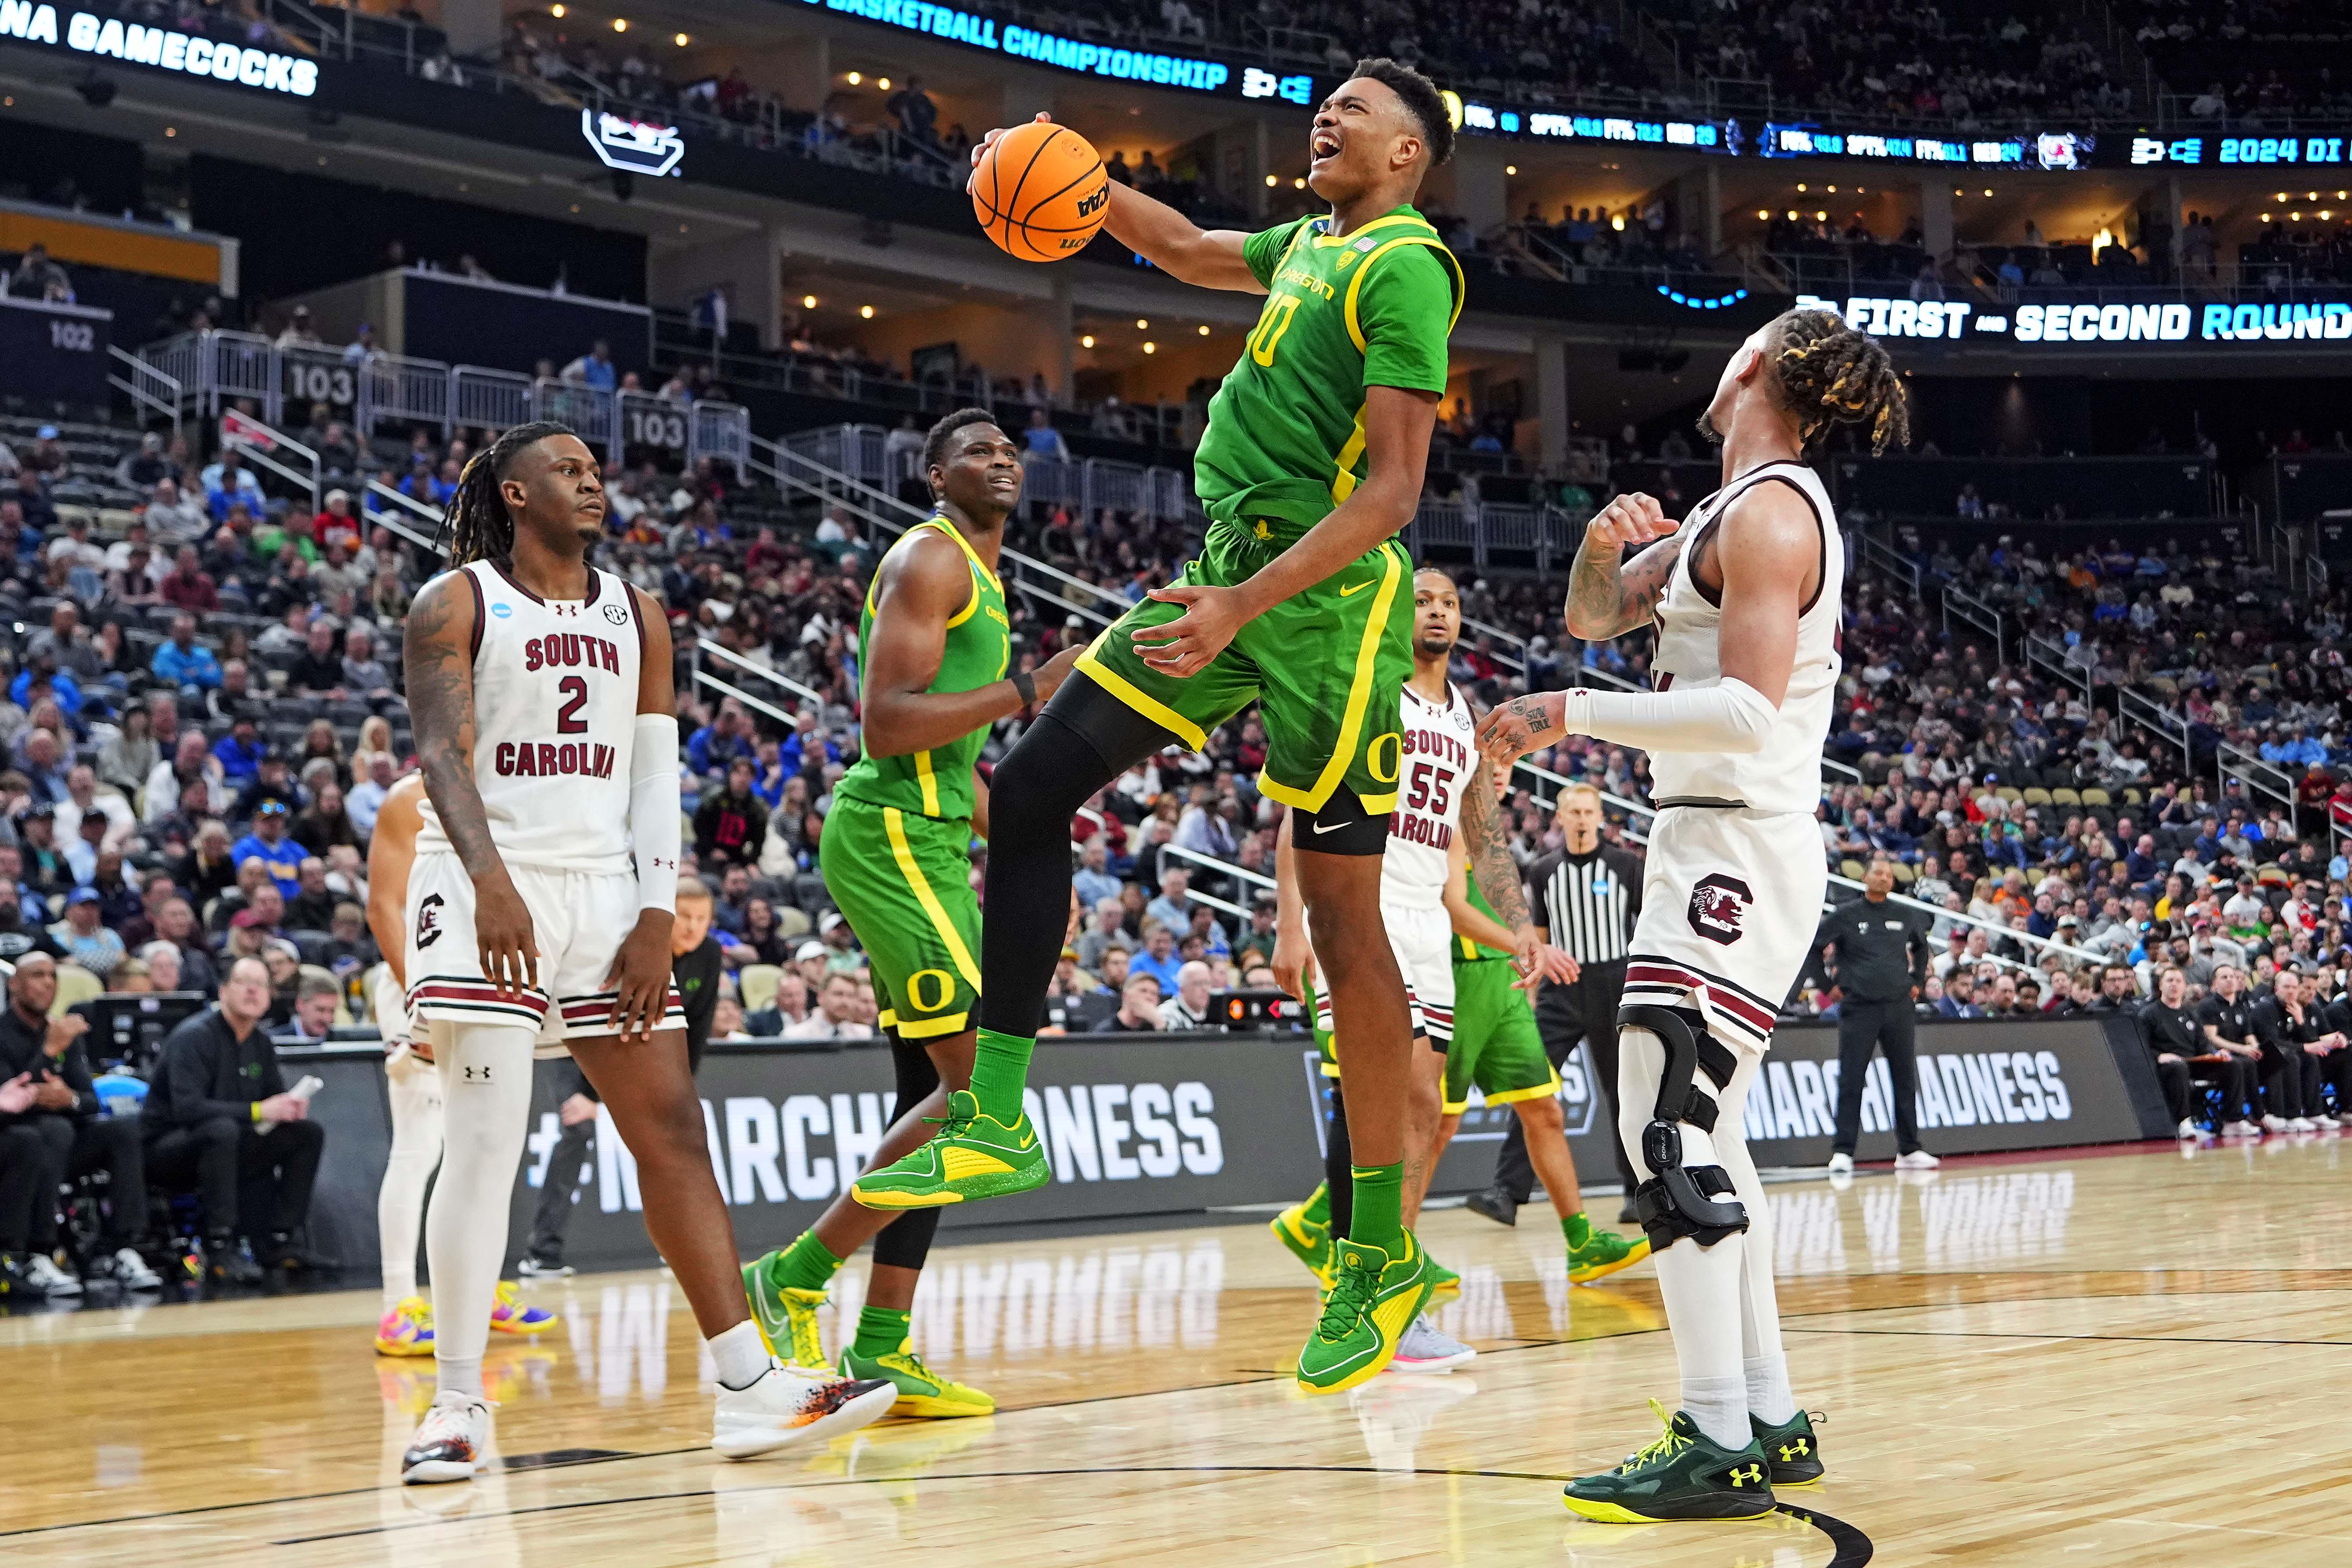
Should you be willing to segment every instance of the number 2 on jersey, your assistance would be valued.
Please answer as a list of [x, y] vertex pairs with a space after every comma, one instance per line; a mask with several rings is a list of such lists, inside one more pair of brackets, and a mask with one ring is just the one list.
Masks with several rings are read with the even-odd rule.
[[561, 734], [583, 734], [587, 732], [588, 725], [577, 716], [587, 702], [587, 684], [583, 678], [576, 675], [563, 678], [557, 685], [568, 699], [558, 710], [555, 732]]
[[1302, 300], [1297, 295], [1276, 294], [1270, 298], [1249, 342], [1250, 356], [1261, 366], [1272, 366], [1277, 343], [1286, 331]]

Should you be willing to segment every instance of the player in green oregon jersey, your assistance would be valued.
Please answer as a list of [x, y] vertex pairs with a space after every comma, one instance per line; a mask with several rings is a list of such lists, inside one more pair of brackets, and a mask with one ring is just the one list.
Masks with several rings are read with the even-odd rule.
[[1199, 750], [1207, 733], [1255, 700], [1268, 740], [1262, 793], [1291, 808], [1303, 892], [1349, 1055], [1348, 1103], [1355, 1160], [1351, 1235], [1334, 1244], [1334, 1285], [1297, 1369], [1302, 1389], [1334, 1393], [1378, 1372], [1431, 1288], [1419, 1249], [1401, 1219], [1411, 1033], [1402, 980], [1379, 921], [1379, 879], [1400, 758], [1398, 689], [1410, 667], [1411, 568], [1394, 536], [1413, 517], [1448, 364], [1446, 341], [1464, 298], [1460, 268], [1412, 203], [1429, 169], [1450, 157], [1454, 130], [1434, 84], [1394, 60], [1369, 59], [1322, 102], [1307, 136], [1308, 184], [1329, 212], [1253, 235], [1200, 229], [1180, 213], [1121, 183], [1108, 186], [1108, 233], [1180, 280], [1266, 297], [1244, 351], [1215, 395], [1196, 459], [1196, 489], [1211, 521], [1201, 555], [1095, 641], [1073, 679], [1000, 765], [986, 894], [985, 988], [970, 1104], [959, 1099], [939, 1137], [945, 1152], [868, 1173], [854, 1189], [860, 1201], [906, 1205], [962, 1201], [1051, 1179], [1021, 1099], [1071, 889], [1068, 820], [1074, 810], [1133, 763], [1173, 743]]
[[[923, 454], [937, 512], [905, 533], [877, 565], [861, 616], [863, 753], [839, 782], [820, 843], [825, 888], [868, 953], [897, 1080], [897, 1116], [874, 1157], [883, 1163], [925, 1146], [930, 1132], [922, 1119], [947, 1114], [947, 1090], [969, 1084], [980, 984], [978, 904], [971, 887], [970, 841], [987, 833], [987, 795], [973, 768], [992, 725], [1053, 694], [1075, 666], [1078, 649], [1069, 648], [1033, 674], [1011, 675], [1010, 625], [995, 563], [1024, 479], [1015, 445], [984, 408], [953, 412], [931, 428]], [[804, 1366], [825, 1364], [815, 1314], [841, 1262], [871, 1237], [876, 1252], [863, 1311], [838, 1363], [898, 1384], [894, 1415], [925, 1416], [985, 1415], [995, 1408], [990, 1395], [938, 1375], [912, 1352], [908, 1331], [913, 1295], [939, 1217], [935, 1209], [897, 1214], [864, 1206], [843, 1195], [793, 1244], [745, 1267], [744, 1280], [757, 1320], [774, 1353]]]
[[[1649, 1240], [1591, 1226], [1586, 1215], [1557, 1096], [1561, 1083], [1544, 1049], [1527, 991], [1513, 969], [1510, 932], [1471, 876], [1457, 840], [1445, 903], [1454, 930], [1454, 1030], [1446, 1057], [1443, 1112], [1432, 1161], [1433, 1168], [1460, 1125], [1474, 1084], [1487, 1105], [1509, 1104], [1521, 1121], [1530, 1162], [1559, 1216], [1568, 1250], [1568, 1276], [1571, 1283], [1587, 1284], [1641, 1262], [1649, 1253]], [[1507, 772], [1496, 787], [1507, 794]]]

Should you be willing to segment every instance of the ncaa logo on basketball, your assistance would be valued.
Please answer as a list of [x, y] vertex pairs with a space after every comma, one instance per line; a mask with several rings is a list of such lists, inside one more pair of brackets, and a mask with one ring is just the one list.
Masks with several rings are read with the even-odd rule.
[[1694, 887], [1687, 911], [1688, 921], [1696, 934], [1726, 946], [1737, 942], [1742, 934], [1741, 923], [1755, 900], [1747, 882], [1725, 873], [1712, 873], [1699, 879]]

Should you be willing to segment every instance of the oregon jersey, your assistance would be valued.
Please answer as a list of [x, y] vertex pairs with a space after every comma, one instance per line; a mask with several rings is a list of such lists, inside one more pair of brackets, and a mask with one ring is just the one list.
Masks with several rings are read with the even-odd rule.
[[[1454, 938], [1454, 959], [1456, 963], [1510, 958], [1515, 955], [1475, 942], [1467, 936], [1456, 933]], [[1507, 926], [1481, 891], [1475, 875], [1465, 877], [1467, 899], [1472, 907], [1501, 925]]]
[[[983, 725], [946, 746], [903, 755], [878, 757], [867, 752], [848, 769], [836, 792], [875, 805], [892, 806], [936, 818], [969, 820], [973, 809], [972, 769], [990, 730]], [[1009, 623], [1001, 583], [950, 521], [937, 516], [908, 531], [893, 547], [893, 552], [933, 529], [953, 541], [967, 557], [971, 579], [971, 597], [948, 622], [940, 667], [929, 689], [935, 692], [963, 692], [1005, 679], [1010, 655]], [[860, 647], [869, 646], [877, 607], [874, 589], [870, 587], [860, 617]]]
[[1364, 389], [1378, 384], [1442, 395], [1447, 381], [1447, 338], [1463, 305], [1464, 287], [1459, 266], [1426, 220], [1406, 205], [1337, 239], [1327, 235], [1328, 218], [1302, 219], [1247, 237], [1244, 258], [1269, 296], [1242, 355], [1214, 397], [1196, 455], [1196, 493], [1212, 521], [1253, 522], [1263, 538], [1295, 539], [1345, 500], [1365, 475]]

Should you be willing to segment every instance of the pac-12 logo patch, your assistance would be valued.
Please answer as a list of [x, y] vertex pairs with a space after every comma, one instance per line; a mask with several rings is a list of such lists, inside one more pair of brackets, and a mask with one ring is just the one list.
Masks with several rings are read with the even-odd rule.
[[1695, 883], [1687, 911], [1689, 924], [1698, 935], [1726, 946], [1738, 941], [1743, 933], [1740, 923], [1755, 900], [1749, 886], [1742, 880], [1725, 873], [1710, 873]]
[[415, 945], [420, 950], [431, 946], [443, 933], [438, 911], [445, 901], [442, 894], [429, 894], [420, 902], [415, 935]]

